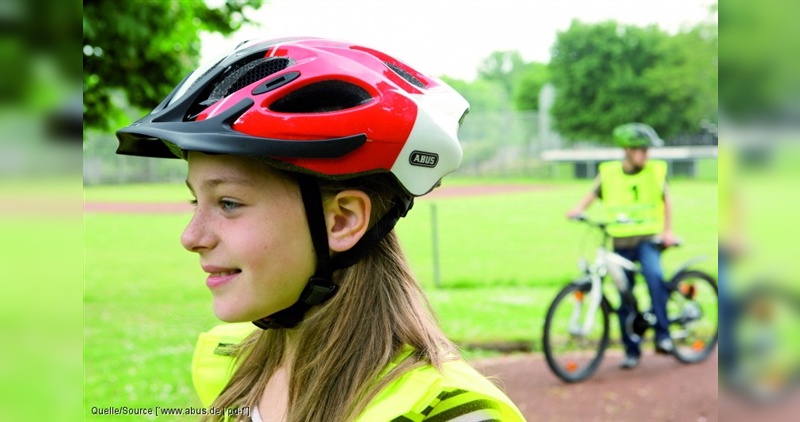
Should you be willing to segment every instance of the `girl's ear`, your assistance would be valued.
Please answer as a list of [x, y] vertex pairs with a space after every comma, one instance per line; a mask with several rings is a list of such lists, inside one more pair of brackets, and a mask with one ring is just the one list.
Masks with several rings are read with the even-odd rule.
[[349, 250], [361, 239], [368, 228], [371, 211], [371, 201], [368, 195], [359, 190], [346, 190], [338, 193], [323, 205], [328, 233], [328, 243], [331, 250], [335, 252], [343, 252]]

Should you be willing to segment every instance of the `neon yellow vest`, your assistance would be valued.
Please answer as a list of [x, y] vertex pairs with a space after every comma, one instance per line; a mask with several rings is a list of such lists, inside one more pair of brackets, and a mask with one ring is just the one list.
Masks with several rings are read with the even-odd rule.
[[192, 381], [203, 406], [208, 407], [222, 391], [235, 370], [234, 361], [231, 356], [227, 354], [227, 346], [238, 344], [257, 328], [252, 323], [221, 324], [206, 332], [200, 334], [194, 351], [192, 363]]
[[[510, 399], [493, 384], [462, 360], [455, 360], [444, 364], [441, 372], [430, 366], [425, 366], [409, 371], [380, 391], [356, 420], [358, 422], [386, 421], [405, 415], [416, 421], [415, 415], [420, 414], [432, 403], [443, 390], [460, 389], [470, 391], [473, 396], [479, 396], [496, 404], [498, 419], [504, 421], [525, 421], [524, 417]], [[249, 323], [219, 325], [208, 332], [200, 334], [193, 358], [192, 371], [192, 380], [204, 407], [208, 407], [221, 392], [234, 372], [233, 359], [224, 353], [225, 345], [236, 344], [252, 332], [256, 327]], [[407, 357], [411, 351], [409, 347], [397, 360], [384, 369], [384, 373]]]
[[601, 182], [602, 198], [607, 221], [615, 221], [621, 214], [634, 222], [623, 224], [613, 224], [608, 227], [609, 234], [613, 237], [625, 237], [652, 234], [656, 234], [662, 231], [664, 227], [664, 212], [663, 187], [666, 180], [667, 168], [666, 161], [649, 160], [641, 171], [636, 174], [630, 175], [624, 173], [621, 162], [604, 162], [599, 167]]

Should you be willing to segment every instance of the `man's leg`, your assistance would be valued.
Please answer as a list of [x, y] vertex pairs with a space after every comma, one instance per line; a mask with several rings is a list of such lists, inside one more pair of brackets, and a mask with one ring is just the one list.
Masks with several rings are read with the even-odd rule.
[[[634, 317], [636, 312], [635, 308], [630, 304], [625, 301], [624, 297], [620, 293], [620, 305], [617, 312], [619, 317], [621, 337], [625, 348], [626, 355], [632, 357], [638, 357], [641, 355], [640, 340], [634, 340], [630, 335], [627, 328], [628, 319]], [[614, 251], [627, 259], [632, 260], [636, 259], [636, 249], [626, 249]], [[626, 270], [625, 273], [627, 281], [627, 286], [629, 291], [633, 290], [634, 273]]]
[[656, 323], [654, 329], [657, 343], [663, 340], [670, 338], [666, 308], [669, 295], [669, 291], [663, 279], [663, 273], [660, 258], [660, 252], [657, 246], [650, 242], [645, 241], [640, 243], [637, 249], [639, 261], [641, 265], [642, 273], [646, 281], [651, 298], [653, 310], [656, 317]]

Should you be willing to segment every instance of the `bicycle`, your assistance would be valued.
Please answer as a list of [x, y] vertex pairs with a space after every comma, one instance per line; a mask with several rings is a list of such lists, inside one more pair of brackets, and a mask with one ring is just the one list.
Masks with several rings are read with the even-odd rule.
[[[612, 280], [620, 294], [620, 299], [632, 305], [635, 310], [624, 326], [633, 339], [642, 339], [646, 331], [654, 326], [656, 321], [655, 314], [650, 311], [640, 312], [637, 299], [628, 285], [624, 270], [632, 270], [636, 276], [641, 273], [638, 265], [614, 252], [608, 245], [611, 239], [607, 229], [609, 223], [590, 220], [582, 215], [573, 219], [585, 223], [601, 231], [603, 236], [593, 264], [589, 264], [585, 258], [580, 260], [581, 276], [561, 289], [549, 307], [545, 321], [543, 333], [543, 346], [548, 366], [563, 381], [571, 383], [586, 380], [598, 369], [609, 343], [609, 318], [612, 308], [603, 291], [605, 280]], [[667, 309], [671, 338], [674, 344], [673, 356], [681, 362], [689, 364], [703, 361], [710, 355], [717, 343], [717, 284], [713, 276], [691, 267], [706, 258], [693, 258], [681, 265], [672, 277], [666, 278], [669, 294]], [[625, 223], [624, 217], [616, 223]]]

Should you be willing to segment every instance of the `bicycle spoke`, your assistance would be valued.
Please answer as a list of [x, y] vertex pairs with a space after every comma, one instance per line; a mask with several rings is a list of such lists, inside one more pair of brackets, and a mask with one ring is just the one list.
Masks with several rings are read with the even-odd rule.
[[579, 381], [588, 377], [593, 373], [600, 361], [608, 340], [608, 316], [607, 307], [603, 306], [592, 307], [589, 303], [591, 294], [571, 284], [559, 293], [550, 308], [546, 322], [544, 337], [544, 348], [548, 363], [555, 374], [564, 380], [570, 382]]
[[701, 272], [692, 271], [685, 274], [676, 282], [675, 291], [671, 294], [667, 307], [671, 335], [675, 345], [675, 356], [684, 363], [693, 363], [701, 361], [708, 357], [717, 343], [718, 311], [717, 291], [713, 278]]

